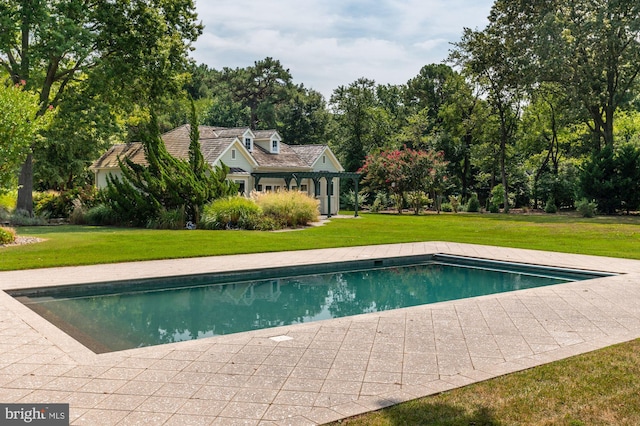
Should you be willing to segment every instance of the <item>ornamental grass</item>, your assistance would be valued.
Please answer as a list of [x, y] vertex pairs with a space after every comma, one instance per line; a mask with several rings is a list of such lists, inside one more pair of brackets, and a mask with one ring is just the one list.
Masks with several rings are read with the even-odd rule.
[[261, 208], [264, 216], [271, 218], [281, 227], [298, 227], [305, 226], [312, 222], [318, 221], [319, 215], [319, 201], [309, 196], [305, 193], [297, 191], [279, 191], [277, 192], [253, 193], [252, 197]]

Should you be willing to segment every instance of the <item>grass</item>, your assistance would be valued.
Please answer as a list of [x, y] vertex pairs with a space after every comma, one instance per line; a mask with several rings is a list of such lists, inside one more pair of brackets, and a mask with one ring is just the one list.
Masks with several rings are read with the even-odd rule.
[[30, 227], [18, 228], [18, 236], [33, 236], [47, 239], [43, 243], [1, 248], [0, 270], [26, 269], [146, 260], [307, 249], [422, 241], [446, 241], [640, 259], [640, 217], [626, 217], [587, 219], [555, 215], [499, 215], [479, 214], [401, 215], [366, 214], [357, 219], [335, 219], [323, 226], [287, 232], [181, 230], [177, 231], [70, 226]]
[[[507, 215], [451, 214], [416, 216], [377, 215], [367, 214], [358, 219], [334, 219], [324, 226], [290, 232], [204, 231], [163, 231], [65, 226], [18, 228], [18, 235], [46, 238], [46, 243], [0, 248], [0, 270], [5, 270], [141, 260], [377, 244], [436, 240], [640, 259], [640, 217], [603, 217], [591, 219], [557, 215]], [[548, 425], [640, 425], [640, 339], [429, 397], [416, 400], [339, 422], [348, 425]]]
[[440, 394], [411, 401], [382, 410], [334, 423], [349, 426], [432, 425], [438, 426], [497, 425], [640, 425], [640, 399], [638, 395], [638, 378], [640, 374], [640, 339], [541, 366]]

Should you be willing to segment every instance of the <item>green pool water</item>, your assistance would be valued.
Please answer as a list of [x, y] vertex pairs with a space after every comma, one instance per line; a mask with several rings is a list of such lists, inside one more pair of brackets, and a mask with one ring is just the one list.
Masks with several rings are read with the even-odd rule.
[[89, 286], [74, 286], [16, 293], [15, 297], [96, 352], [106, 352], [308, 322], [400, 308], [593, 278], [603, 274], [563, 270], [441, 256], [422, 259], [411, 258], [404, 260], [374, 260], [350, 264], [318, 265], [305, 268], [264, 270], [222, 275], [192, 276], [148, 281], [108, 283]]

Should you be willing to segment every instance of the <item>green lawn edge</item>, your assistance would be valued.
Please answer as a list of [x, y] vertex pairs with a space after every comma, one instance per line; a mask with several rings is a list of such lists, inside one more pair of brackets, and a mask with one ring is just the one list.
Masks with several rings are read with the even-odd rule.
[[281, 232], [230, 230], [221, 231], [199, 230], [157, 230], [78, 226], [17, 227], [17, 235], [43, 238], [44, 242], [0, 248], [0, 267], [1, 271], [110, 263], [121, 262], [283, 251], [427, 241], [445, 241], [636, 259], [640, 259], [640, 218], [633, 216], [607, 217], [588, 219], [564, 215], [446, 214], [419, 215], [363, 214], [359, 217], [336, 217], [321, 226]]

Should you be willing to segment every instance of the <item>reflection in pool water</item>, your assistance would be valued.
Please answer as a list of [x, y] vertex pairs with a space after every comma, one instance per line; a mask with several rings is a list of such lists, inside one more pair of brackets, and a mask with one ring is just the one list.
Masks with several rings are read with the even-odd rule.
[[75, 295], [67, 290], [59, 295], [53, 294], [23, 299], [25, 303], [97, 352], [104, 352], [195, 339], [212, 336], [387, 310], [560, 283], [593, 277], [559, 273], [537, 272], [454, 265], [447, 262], [427, 261], [419, 264], [307, 275], [230, 283], [166, 288], [137, 291], [133, 288], [111, 294], [86, 294], [86, 290]]

